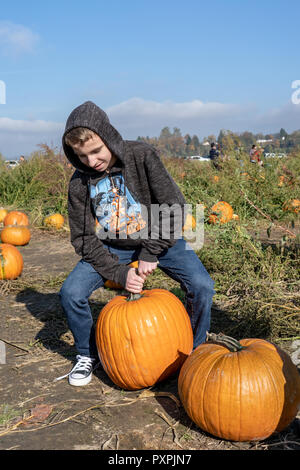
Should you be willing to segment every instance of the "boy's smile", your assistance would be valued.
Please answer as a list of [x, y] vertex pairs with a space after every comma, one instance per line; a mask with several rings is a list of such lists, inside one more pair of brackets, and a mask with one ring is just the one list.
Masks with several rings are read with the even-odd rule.
[[98, 135], [95, 135], [82, 144], [73, 144], [72, 147], [74, 151], [82, 163], [87, 166], [97, 171], [101, 172], [112, 166], [115, 162], [116, 158], [111, 152]]

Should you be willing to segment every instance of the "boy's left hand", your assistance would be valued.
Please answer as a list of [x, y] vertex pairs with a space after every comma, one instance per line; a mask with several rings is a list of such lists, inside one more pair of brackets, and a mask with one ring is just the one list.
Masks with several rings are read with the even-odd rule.
[[141, 260], [139, 260], [138, 268], [138, 272], [139, 276], [143, 278], [143, 280], [145, 280], [147, 276], [153, 272], [156, 268], [158, 264], [158, 262], [149, 262]]

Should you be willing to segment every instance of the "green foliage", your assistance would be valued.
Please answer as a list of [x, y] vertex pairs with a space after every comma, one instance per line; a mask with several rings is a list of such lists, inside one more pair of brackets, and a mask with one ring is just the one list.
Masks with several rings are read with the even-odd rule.
[[43, 150], [33, 153], [26, 162], [12, 169], [4, 167], [0, 167], [0, 204], [5, 207], [11, 207], [25, 210], [36, 215], [35, 219], [39, 224], [42, 218], [49, 213], [54, 212], [67, 213], [67, 196], [68, 184], [72, 171], [67, 165], [66, 159], [52, 149], [46, 146], [41, 146]]

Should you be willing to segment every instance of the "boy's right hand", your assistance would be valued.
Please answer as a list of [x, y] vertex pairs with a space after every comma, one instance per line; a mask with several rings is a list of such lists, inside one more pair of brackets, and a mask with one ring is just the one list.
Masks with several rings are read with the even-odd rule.
[[132, 293], [139, 293], [142, 291], [144, 282], [143, 278], [136, 273], [136, 269], [134, 268], [130, 268], [128, 272], [127, 277], [125, 288], [128, 291]]

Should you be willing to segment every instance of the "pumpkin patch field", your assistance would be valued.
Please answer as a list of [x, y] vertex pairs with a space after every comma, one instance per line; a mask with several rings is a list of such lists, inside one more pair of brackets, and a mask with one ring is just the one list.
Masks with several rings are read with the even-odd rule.
[[[291, 155], [282, 161], [274, 159], [263, 167], [251, 166], [246, 155], [238, 155], [223, 163], [218, 171], [208, 163], [175, 158], [162, 158], [192, 209], [186, 221], [184, 235], [192, 243], [191, 233], [203, 226], [205, 240], [196, 252], [215, 283], [210, 332], [205, 343], [192, 352], [192, 335], [185, 307], [185, 293], [181, 285], [167, 276], [158, 268], [146, 279], [141, 297], [128, 297], [122, 287], [109, 281], [90, 296], [89, 303], [93, 314], [98, 351], [103, 365], [94, 372], [92, 381], [85, 387], [71, 387], [67, 379], [55, 380], [70, 371], [76, 354], [73, 338], [60, 304], [59, 291], [65, 279], [80, 259], [71, 245], [67, 208], [67, 189], [73, 171], [58, 151], [42, 145], [26, 162], [10, 171], [0, 164], [0, 450], [154, 450], [158, 451], [237, 450], [258, 451], [281, 450], [300, 450], [300, 259], [300, 154]], [[143, 326], [156, 323], [156, 337]], [[198, 218], [200, 206], [202, 219]]]

